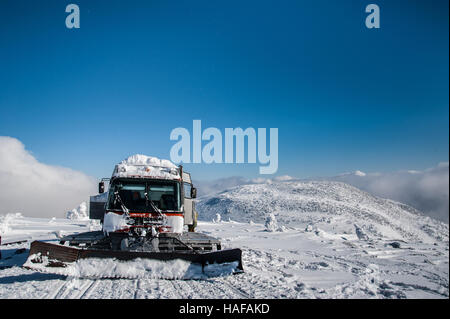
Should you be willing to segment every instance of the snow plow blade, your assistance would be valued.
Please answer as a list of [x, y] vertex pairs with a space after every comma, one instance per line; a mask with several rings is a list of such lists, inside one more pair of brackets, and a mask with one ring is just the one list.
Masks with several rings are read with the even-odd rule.
[[239, 249], [229, 249], [206, 252], [199, 252], [195, 251], [185, 252], [148, 252], [130, 251], [112, 250], [88, 249], [76, 248], [37, 241], [31, 243], [28, 260], [25, 267], [33, 269], [33, 264], [45, 264], [46, 267], [64, 267], [81, 259], [92, 258], [104, 258], [115, 259], [123, 261], [128, 261], [139, 258], [144, 259], [152, 259], [162, 261], [167, 261], [179, 259], [187, 261], [194, 264], [198, 264], [204, 267], [208, 265], [217, 264], [236, 263], [236, 269], [235, 273], [242, 273], [243, 269], [241, 256], [243, 252]]

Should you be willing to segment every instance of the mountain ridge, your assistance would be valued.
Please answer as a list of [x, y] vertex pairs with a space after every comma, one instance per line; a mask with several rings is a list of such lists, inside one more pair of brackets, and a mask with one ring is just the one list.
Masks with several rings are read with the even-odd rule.
[[357, 228], [363, 231], [371, 238], [390, 239], [431, 242], [436, 241], [448, 241], [448, 224], [430, 218], [411, 206], [388, 199], [378, 197], [343, 182], [329, 181], [300, 181], [296, 180], [258, 184], [251, 184], [236, 186], [211, 195], [206, 195], [199, 198], [197, 204], [199, 219], [212, 221], [218, 213], [224, 221], [228, 219], [240, 222], [263, 222], [270, 214], [274, 214], [280, 224], [287, 226], [291, 225], [312, 226], [317, 228], [326, 229], [337, 234], [354, 233]]

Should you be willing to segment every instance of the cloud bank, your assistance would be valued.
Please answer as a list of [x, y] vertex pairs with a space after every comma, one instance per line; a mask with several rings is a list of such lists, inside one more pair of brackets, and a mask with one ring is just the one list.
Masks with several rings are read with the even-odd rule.
[[66, 168], [48, 165], [41, 163], [28, 152], [20, 141], [11, 137], [0, 136], [0, 215], [21, 212], [24, 216], [37, 217], [56, 217], [65, 218], [67, 211], [77, 206], [82, 202], [88, 200], [89, 196], [97, 193], [96, 180], [80, 172]]
[[365, 173], [360, 171], [344, 174], [331, 178], [331, 180], [341, 181], [352, 185], [377, 196], [394, 200], [407, 204], [421, 211], [428, 216], [449, 223], [449, 162], [442, 162], [435, 167], [422, 171], [401, 171], [390, 173]]

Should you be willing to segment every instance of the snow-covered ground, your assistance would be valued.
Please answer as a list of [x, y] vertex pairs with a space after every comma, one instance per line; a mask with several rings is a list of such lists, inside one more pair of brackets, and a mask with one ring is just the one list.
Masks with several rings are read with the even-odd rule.
[[[405, 205], [375, 197], [342, 183], [316, 182], [285, 182], [265, 185], [245, 185], [200, 199], [197, 207], [203, 220], [199, 222], [198, 231], [217, 237], [222, 241], [224, 248], [238, 247], [242, 249], [245, 273], [231, 276], [215, 276], [194, 280], [170, 280], [158, 278], [157, 273], [150, 276], [144, 272], [134, 272], [134, 279], [100, 279], [89, 276], [89, 269], [68, 276], [37, 272], [22, 268], [28, 254], [29, 242], [1, 246], [3, 258], [0, 262], [0, 298], [449, 298], [449, 262], [448, 225], [431, 219]], [[60, 235], [96, 229], [100, 226], [86, 220], [38, 219], [9, 215], [0, 219], [3, 230], [3, 242], [36, 238], [57, 241]]]

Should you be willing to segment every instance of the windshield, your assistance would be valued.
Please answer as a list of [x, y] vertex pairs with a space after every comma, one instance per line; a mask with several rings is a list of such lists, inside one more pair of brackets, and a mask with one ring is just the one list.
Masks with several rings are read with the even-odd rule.
[[141, 183], [121, 181], [117, 181], [112, 187], [108, 204], [108, 209], [121, 209], [120, 202], [115, 197], [114, 193], [117, 192], [121, 200], [128, 210], [132, 211], [147, 212], [154, 212], [150, 202], [151, 200], [157, 208], [163, 211], [180, 211], [180, 197], [179, 184], [175, 182], [162, 182], [156, 181]]

